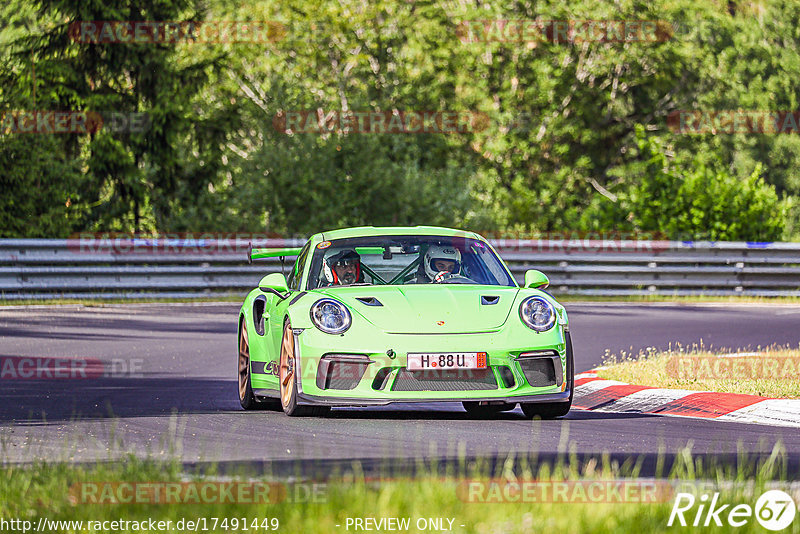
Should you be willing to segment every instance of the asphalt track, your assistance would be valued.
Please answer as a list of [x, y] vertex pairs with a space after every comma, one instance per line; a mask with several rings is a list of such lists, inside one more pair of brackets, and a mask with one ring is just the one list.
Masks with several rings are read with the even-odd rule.
[[[518, 409], [490, 421], [470, 419], [458, 403], [339, 409], [326, 418], [289, 418], [275, 411], [245, 412], [239, 408], [236, 390], [236, 304], [93, 306], [73, 306], [0, 309], [0, 358], [81, 358], [104, 361], [117, 375], [83, 379], [0, 379], [0, 462], [29, 462], [39, 459], [81, 462], [118, 459], [130, 453], [158, 458], [177, 458], [188, 465], [220, 462], [224, 465], [253, 465], [267, 471], [329, 470], [358, 463], [384, 469], [427, 460], [485, 457], [500, 462], [510, 454], [534, 456], [541, 461], [574, 452], [580, 460], [606, 453], [614, 460], [642, 460], [643, 474], [655, 471], [659, 452], [670, 462], [686, 446], [709, 461], [736, 462], [738, 446], [749, 463], [770, 453], [778, 441], [785, 447], [790, 471], [800, 474], [800, 433], [795, 429], [693, 419], [628, 414], [594, 413], [577, 410], [557, 421], [528, 421]], [[800, 344], [800, 306], [766, 305], [568, 304], [578, 373], [600, 364], [605, 353], [701, 342], [712, 347], [751, 348], [773, 344]]]

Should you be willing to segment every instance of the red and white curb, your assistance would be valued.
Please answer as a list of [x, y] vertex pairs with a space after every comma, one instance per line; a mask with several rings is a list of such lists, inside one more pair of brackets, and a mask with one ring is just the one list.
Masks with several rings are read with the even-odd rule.
[[638, 413], [700, 418], [777, 426], [800, 427], [800, 399], [774, 399], [751, 395], [657, 388], [645, 386], [633, 385], [617, 381], [598, 378], [596, 369], [575, 375], [575, 389], [573, 401], [573, 408], [602, 412]]

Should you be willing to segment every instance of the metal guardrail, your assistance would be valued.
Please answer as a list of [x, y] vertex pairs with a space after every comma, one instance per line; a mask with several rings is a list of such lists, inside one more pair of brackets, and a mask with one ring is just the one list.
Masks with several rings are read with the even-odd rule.
[[[654, 295], [713, 295], [800, 296], [800, 243], [694, 242], [663, 241], [547, 240], [499, 240], [492, 242], [520, 282], [526, 269], [540, 269], [550, 277], [552, 292], [603, 296], [649, 294]], [[132, 239], [114, 242], [42, 239], [0, 239], [0, 299], [9, 300], [52, 298], [102, 298], [205, 297], [221, 295], [242, 295], [254, 287], [264, 274], [281, 271], [281, 262], [277, 258], [247, 265], [248, 241], [238, 239], [178, 240]], [[264, 239], [252, 245], [262, 247], [298, 247], [304, 242], [297, 239]], [[293, 259], [288, 259], [286, 265], [287, 272]]]

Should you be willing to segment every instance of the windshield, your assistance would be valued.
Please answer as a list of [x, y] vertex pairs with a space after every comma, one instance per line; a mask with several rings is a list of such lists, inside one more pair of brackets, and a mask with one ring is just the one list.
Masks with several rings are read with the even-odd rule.
[[517, 287], [515, 282], [502, 262], [486, 244], [481, 241], [462, 237], [434, 236], [374, 236], [326, 241], [318, 244], [314, 250], [307, 287], [311, 289], [328, 286], [426, 284], [440, 283], [447, 284], [469, 284]]

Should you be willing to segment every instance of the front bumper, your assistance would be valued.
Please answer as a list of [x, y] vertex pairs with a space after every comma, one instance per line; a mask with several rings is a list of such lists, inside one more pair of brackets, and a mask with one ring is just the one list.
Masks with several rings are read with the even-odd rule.
[[[470, 401], [541, 403], [570, 402], [569, 379], [566, 370], [566, 347], [563, 327], [559, 325], [546, 333], [537, 333], [520, 324], [491, 332], [462, 334], [394, 334], [354, 328], [342, 335], [333, 336], [312, 328], [294, 330], [298, 403], [305, 405], [344, 406], [376, 406], [407, 402]], [[457, 381], [457, 385], [443, 384], [441, 378], [431, 381], [411, 379], [400, 387], [398, 380], [410, 376], [405, 370], [408, 353], [486, 352], [488, 371], [484, 372], [479, 383], [470, 385], [469, 381]], [[532, 352], [551, 361], [552, 383], [534, 386], [530, 373], [523, 368], [521, 354]], [[341, 358], [363, 373], [337, 380], [328, 380], [321, 374], [331, 369], [331, 359]], [[256, 394], [269, 394], [257, 390]]]
[[397, 403], [422, 403], [469, 400], [474, 401], [480, 401], [514, 403], [568, 403], [570, 399], [570, 389], [562, 392], [550, 394], [542, 394], [527, 396], [511, 396], [502, 398], [494, 397], [461, 397], [449, 399], [435, 398], [415, 398], [398, 400], [390, 399], [374, 399], [331, 397], [320, 397], [302, 394], [298, 395], [299, 404], [337, 407], [382, 406]]

